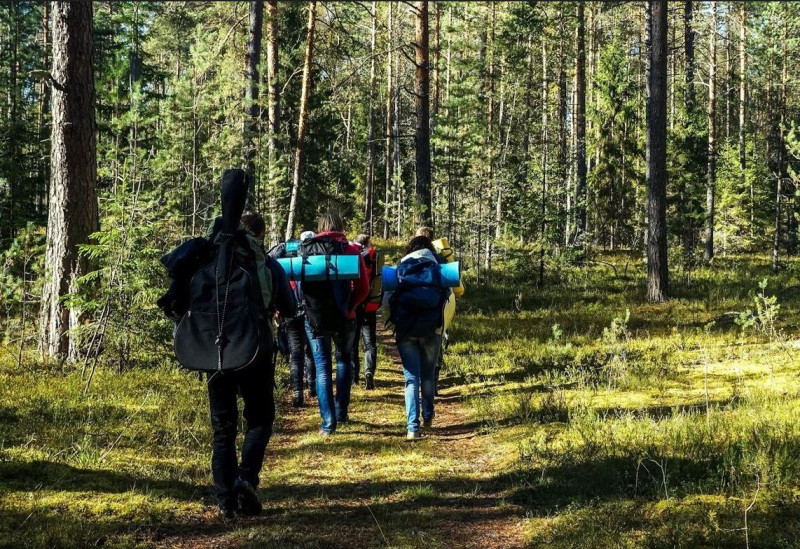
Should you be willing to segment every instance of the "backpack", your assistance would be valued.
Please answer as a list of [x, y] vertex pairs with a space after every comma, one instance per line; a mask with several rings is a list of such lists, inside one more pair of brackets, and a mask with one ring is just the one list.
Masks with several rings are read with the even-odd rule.
[[[315, 334], [332, 333], [340, 332], [345, 328], [348, 318], [351, 294], [351, 280], [326, 280], [322, 281], [303, 281], [302, 286], [303, 301], [307, 320]], [[304, 240], [300, 246], [300, 256], [305, 258], [316, 255], [324, 255], [328, 258], [334, 255], [346, 255], [348, 244], [327, 235], [323, 235]]]
[[381, 269], [385, 261], [384, 256], [382, 252], [378, 252], [373, 248], [365, 248], [361, 250], [360, 254], [369, 273], [370, 292], [365, 300], [360, 306], [364, 312], [369, 313], [376, 312], [380, 307], [383, 299], [382, 276]]
[[189, 308], [176, 326], [174, 346], [177, 357], [181, 365], [189, 370], [212, 371], [238, 370], [268, 360], [272, 353], [272, 336], [267, 319], [267, 312], [261, 286], [265, 284], [269, 285], [267, 295], [271, 295], [272, 278], [268, 271], [266, 277], [259, 277], [257, 255], [244, 232], [238, 230], [233, 234], [222, 234], [213, 240], [218, 249], [213, 259], [198, 269], [191, 278], [188, 288]]
[[434, 259], [422, 255], [405, 258], [397, 267], [397, 287], [389, 301], [391, 310], [390, 321], [394, 324], [397, 339], [403, 339], [407, 337], [420, 337], [432, 334], [443, 325], [443, 307], [449, 296], [450, 289], [442, 286], [439, 265]]

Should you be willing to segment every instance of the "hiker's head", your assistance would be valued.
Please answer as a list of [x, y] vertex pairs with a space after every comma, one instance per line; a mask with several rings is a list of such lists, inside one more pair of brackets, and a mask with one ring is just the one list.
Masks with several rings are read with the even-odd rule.
[[405, 250], [405, 255], [424, 249], [430, 250], [431, 252], [436, 253], [432, 243], [431, 239], [426, 236], [414, 236], [408, 244]]
[[428, 238], [428, 239], [432, 241], [434, 237], [434, 233], [432, 227], [422, 226], [417, 229], [415, 236], [419, 237], [420, 236], [424, 236]]
[[342, 218], [338, 213], [329, 211], [322, 214], [319, 218], [318, 222], [317, 233], [330, 232], [344, 232], [344, 222]]
[[258, 214], [250, 211], [247, 211], [242, 214], [240, 221], [245, 228], [258, 238], [262, 240], [264, 239], [266, 231], [266, 226], [262, 217]]
[[313, 231], [307, 230], [300, 233], [300, 240], [303, 241], [313, 238], [314, 238], [315, 234]]
[[372, 244], [370, 236], [366, 234], [360, 234], [355, 238], [354, 242], [360, 245], [364, 248], [368, 248], [372, 246]]

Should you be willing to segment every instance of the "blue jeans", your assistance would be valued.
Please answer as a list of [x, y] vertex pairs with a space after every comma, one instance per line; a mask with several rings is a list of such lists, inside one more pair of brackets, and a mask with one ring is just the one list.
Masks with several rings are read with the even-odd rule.
[[422, 416], [424, 420], [433, 420], [434, 413], [435, 369], [441, 346], [441, 336], [437, 334], [432, 334], [422, 337], [409, 337], [396, 342], [403, 366], [405, 382], [405, 401], [407, 417], [407, 431], [412, 432], [419, 431], [420, 421], [420, 391], [422, 403]]
[[[334, 433], [338, 422], [347, 421], [353, 375], [352, 352], [356, 324], [354, 320], [348, 320], [342, 331], [331, 334], [320, 334], [315, 337], [308, 322], [306, 322], [306, 329], [316, 369], [316, 382], [317, 396], [322, 422], [321, 429], [328, 433]], [[331, 349], [332, 341], [336, 348], [335, 357], [337, 362], [336, 391], [335, 398], [333, 391]]]

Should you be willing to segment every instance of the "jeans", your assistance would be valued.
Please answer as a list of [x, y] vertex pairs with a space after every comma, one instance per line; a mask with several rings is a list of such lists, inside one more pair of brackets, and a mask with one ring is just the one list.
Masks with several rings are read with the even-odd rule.
[[292, 390], [295, 396], [303, 394], [303, 382], [305, 378], [310, 386], [316, 380], [316, 371], [313, 358], [306, 334], [305, 325], [305, 316], [300, 316], [292, 319], [285, 320], [284, 327], [288, 341], [289, 351], [290, 378]]
[[370, 373], [374, 375], [376, 367], [377, 350], [376, 339], [376, 332], [377, 312], [367, 313], [359, 309], [357, 312], [357, 328], [354, 335], [353, 352], [354, 377], [357, 379], [360, 371], [360, 364], [359, 349], [360, 339], [363, 339], [364, 345], [364, 361], [365, 363], [364, 374]]
[[405, 382], [405, 401], [407, 417], [407, 431], [414, 432], [419, 431], [420, 421], [420, 391], [422, 403], [422, 416], [424, 420], [432, 420], [434, 416], [435, 367], [441, 347], [441, 336], [435, 333], [422, 337], [409, 337], [396, 342], [403, 366]]
[[[207, 382], [209, 397], [211, 422], [213, 433], [212, 472], [216, 494], [220, 507], [229, 508], [235, 505], [234, 484], [238, 477], [249, 482], [253, 487], [257, 487], [267, 444], [271, 436], [275, 416], [274, 387], [274, 364], [267, 360], [238, 371], [209, 373]], [[241, 463], [237, 464], [236, 440], [238, 423], [237, 393], [242, 395], [244, 403], [243, 416], [248, 424], [241, 450]]]
[[[352, 358], [352, 347], [356, 325], [355, 320], [348, 320], [342, 331], [331, 334], [319, 334], [315, 337], [308, 322], [306, 322], [306, 329], [316, 369], [316, 382], [317, 396], [322, 422], [321, 428], [327, 433], [334, 433], [338, 422], [347, 421], [353, 373]], [[334, 399], [332, 375], [331, 345], [333, 341], [336, 347], [335, 357], [337, 365], [336, 386], [336, 394]]]

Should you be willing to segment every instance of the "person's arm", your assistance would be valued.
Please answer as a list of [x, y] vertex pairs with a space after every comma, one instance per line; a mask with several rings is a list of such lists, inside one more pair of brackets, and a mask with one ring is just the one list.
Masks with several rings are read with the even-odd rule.
[[297, 305], [294, 294], [290, 286], [288, 278], [282, 267], [274, 260], [269, 260], [266, 265], [272, 274], [272, 297], [271, 302], [279, 311], [283, 318], [294, 318], [297, 314]]

